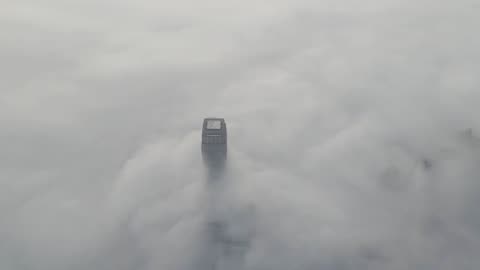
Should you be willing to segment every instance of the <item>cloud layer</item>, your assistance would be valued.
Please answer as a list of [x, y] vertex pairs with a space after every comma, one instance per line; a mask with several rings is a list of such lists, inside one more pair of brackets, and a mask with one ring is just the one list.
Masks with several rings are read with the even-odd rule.
[[[480, 38], [476, 35], [480, 8], [475, 1], [462, 0], [457, 2], [379, 0], [308, 1], [199, 1], [181, 0], [174, 3], [143, 1], [24, 1], [2, 3], [0, 31], [0, 106], [1, 141], [0, 200], [0, 269], [162, 269], [169, 270], [198, 269], [197, 260], [205, 246], [205, 220], [213, 202], [232, 212], [253, 209], [254, 218], [232, 218], [231, 224], [255, 229], [241, 263], [225, 261], [221, 269], [479, 269], [480, 233], [478, 166], [480, 159], [479, 81], [478, 76]], [[202, 118], [209, 116], [225, 117], [229, 126], [229, 164], [224, 187], [211, 191], [200, 157], [200, 129]]]

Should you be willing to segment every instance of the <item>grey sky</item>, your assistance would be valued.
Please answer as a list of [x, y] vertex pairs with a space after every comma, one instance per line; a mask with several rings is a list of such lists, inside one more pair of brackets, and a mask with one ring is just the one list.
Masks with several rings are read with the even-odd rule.
[[[255, 234], [242, 269], [381, 269], [385, 270], [416, 269], [480, 269], [480, 231], [479, 194], [480, 124], [479, 36], [480, 6], [476, 1], [351, 0], [201, 1], [92, 1], [29, 0], [0, 2], [0, 162], [0, 269], [20, 269], [139, 269], [190, 270], [192, 261], [201, 248], [202, 224], [209, 198], [199, 147], [202, 118], [210, 116], [225, 117], [229, 126], [229, 184], [222, 193], [221, 203], [255, 207]], [[463, 132], [472, 127], [473, 136]]]

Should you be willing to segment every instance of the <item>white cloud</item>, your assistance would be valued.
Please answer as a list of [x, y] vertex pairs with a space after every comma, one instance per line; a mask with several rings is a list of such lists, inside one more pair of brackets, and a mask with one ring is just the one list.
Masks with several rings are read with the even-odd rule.
[[[473, 1], [464, 0], [455, 3], [424, 1], [264, 1], [178, 1], [171, 3], [144, 1], [66, 1], [47, 0], [3, 3], [0, 37], [1, 72], [0, 109], [1, 140], [0, 201], [0, 269], [198, 269], [215, 259], [227, 269], [478, 269], [480, 244], [478, 205], [478, 110], [478, 38], [475, 34], [479, 9]], [[200, 157], [199, 130], [203, 116], [225, 116], [229, 127], [229, 165], [224, 186], [214, 189], [208, 185]], [[206, 246], [205, 219], [219, 215], [228, 218], [232, 235], [254, 233], [240, 259], [215, 258]], [[472, 135], [461, 132], [472, 127]]]

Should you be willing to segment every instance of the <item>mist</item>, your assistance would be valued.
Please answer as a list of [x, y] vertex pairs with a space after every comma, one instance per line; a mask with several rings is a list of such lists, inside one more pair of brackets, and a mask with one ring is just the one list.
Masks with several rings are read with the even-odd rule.
[[[0, 14], [0, 149], [0, 268], [16, 270], [96, 269], [101, 270], [254, 270], [329, 269], [333, 270], [480, 269], [480, 213], [477, 208], [480, 196], [480, 121], [479, 38], [480, 6], [474, 1], [387, 0], [297, 1], [175, 1], [96, 1], [24, 0], [1, 3]], [[208, 167], [203, 164], [200, 150], [202, 121], [206, 117], [223, 117], [228, 125], [228, 161], [219, 181], [212, 182]], [[211, 220], [219, 220], [227, 227], [226, 240], [212, 242], [208, 229]]]

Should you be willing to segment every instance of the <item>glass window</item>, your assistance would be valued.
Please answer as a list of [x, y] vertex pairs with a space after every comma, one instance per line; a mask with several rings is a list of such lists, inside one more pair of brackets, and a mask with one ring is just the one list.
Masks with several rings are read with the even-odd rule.
[[221, 129], [221, 121], [219, 120], [208, 120], [207, 123], [207, 129], [214, 129], [218, 130]]

